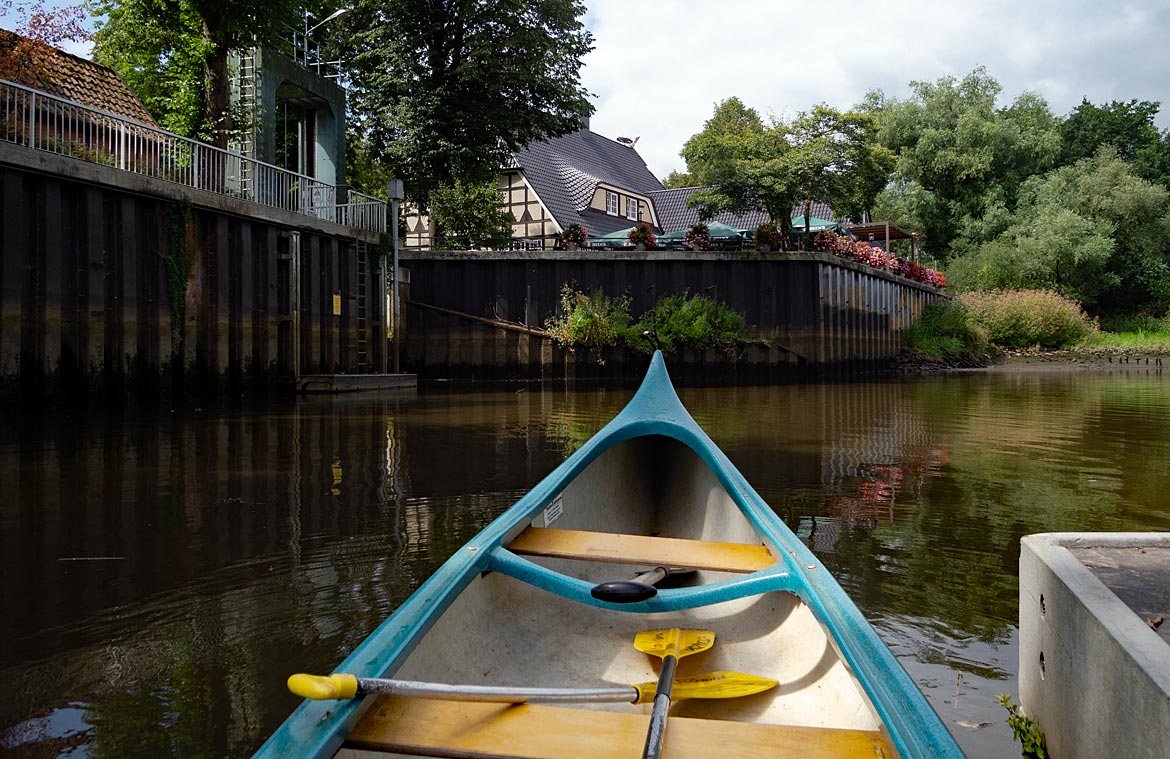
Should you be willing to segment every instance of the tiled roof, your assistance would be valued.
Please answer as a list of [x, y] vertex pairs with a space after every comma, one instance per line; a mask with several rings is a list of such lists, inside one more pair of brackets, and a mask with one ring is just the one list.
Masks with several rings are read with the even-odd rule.
[[5, 30], [0, 30], [0, 51], [7, 54], [22, 43], [33, 62], [24, 66], [14, 74], [18, 83], [138, 122], [157, 126], [147, 110], [113, 69], [48, 46]]
[[[666, 233], [690, 227], [700, 221], [698, 209], [687, 207], [687, 202], [693, 193], [706, 187], [689, 187], [660, 191], [651, 193], [661, 226]], [[767, 214], [755, 210], [742, 214], [733, 214], [729, 212], [721, 212], [713, 220], [742, 230], [753, 230], [761, 223], [768, 220]], [[811, 217], [833, 221], [836, 220], [828, 204], [815, 200], [811, 206]], [[792, 217], [804, 215], [803, 203], [792, 208]]]
[[637, 152], [631, 147], [582, 128], [579, 132], [531, 144], [514, 155], [514, 167], [519, 167], [532, 187], [561, 227], [574, 223], [583, 224], [592, 236], [632, 226], [633, 222], [626, 219], [588, 211], [588, 206], [598, 184], [602, 182], [646, 196], [663, 189]]

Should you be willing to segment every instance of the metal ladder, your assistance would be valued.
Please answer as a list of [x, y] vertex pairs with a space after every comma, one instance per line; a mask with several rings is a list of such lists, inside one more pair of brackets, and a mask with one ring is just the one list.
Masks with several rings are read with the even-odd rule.
[[363, 240], [358, 239], [354, 243], [357, 279], [357, 298], [356, 321], [357, 333], [356, 356], [356, 373], [368, 373], [370, 369], [368, 331], [368, 311], [369, 299], [368, 295], [369, 273], [369, 245]]
[[[256, 112], [258, 77], [256, 70], [256, 47], [240, 51], [239, 70], [235, 81], [237, 98], [242, 112], [249, 121], [244, 128], [236, 132], [234, 148], [243, 156], [256, 159], [255, 150]], [[242, 161], [240, 167], [240, 188], [245, 197], [252, 197], [252, 187], [253, 179], [250, 161]]]

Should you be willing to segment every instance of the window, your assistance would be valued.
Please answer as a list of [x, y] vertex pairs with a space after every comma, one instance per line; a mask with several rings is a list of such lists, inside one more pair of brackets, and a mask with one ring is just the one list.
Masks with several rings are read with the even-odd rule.
[[606, 210], [607, 214], [616, 216], [619, 215], [619, 201], [618, 194], [606, 191]]
[[627, 198], [626, 203], [626, 219], [637, 221], [639, 218], [639, 204], [637, 200], [633, 198]]

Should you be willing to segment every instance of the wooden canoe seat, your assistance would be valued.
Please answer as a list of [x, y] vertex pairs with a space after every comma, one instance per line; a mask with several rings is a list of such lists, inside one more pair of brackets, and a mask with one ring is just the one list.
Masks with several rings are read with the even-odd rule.
[[[640, 759], [649, 720], [647, 715], [527, 704], [513, 705], [414, 699], [403, 697], [380, 696], [350, 735], [346, 745], [348, 756], [377, 756], [377, 751], [455, 759], [579, 759], [583, 757]], [[670, 717], [664, 759], [707, 759], [724, 755], [742, 759], [893, 759], [895, 754], [877, 731], [799, 727], [677, 717]]]
[[742, 544], [546, 528], [527, 527], [507, 548], [515, 554], [616, 563], [749, 573], [771, 566], [776, 562], [764, 545]]

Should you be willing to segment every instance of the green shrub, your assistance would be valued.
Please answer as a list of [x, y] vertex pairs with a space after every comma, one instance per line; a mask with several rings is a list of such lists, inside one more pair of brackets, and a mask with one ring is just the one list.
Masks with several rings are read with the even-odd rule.
[[626, 344], [629, 338], [631, 317], [629, 313], [630, 301], [628, 297], [608, 298], [600, 287], [589, 294], [575, 290], [569, 283], [561, 287], [561, 315], [550, 317], [546, 322], [546, 328], [559, 343], [568, 346], [598, 349]]
[[974, 322], [988, 330], [991, 342], [999, 346], [1057, 348], [1074, 344], [1096, 333], [1098, 329], [1096, 322], [1088, 317], [1077, 303], [1049, 290], [989, 290], [963, 293], [958, 298]]
[[632, 344], [644, 350], [654, 350], [655, 344], [666, 352], [687, 348], [705, 349], [712, 348], [727, 350], [733, 349], [743, 342], [744, 318], [728, 306], [703, 296], [685, 294], [663, 297], [633, 328]]
[[906, 337], [909, 349], [920, 356], [958, 364], [985, 364], [994, 354], [988, 330], [974, 321], [967, 307], [960, 302], [952, 300], [938, 300], [926, 305], [919, 320], [908, 329]]

